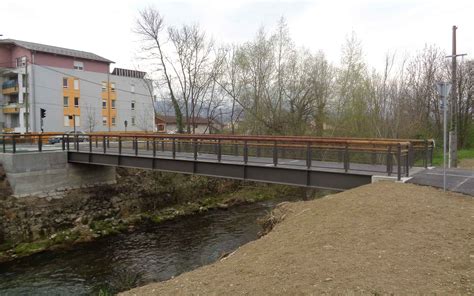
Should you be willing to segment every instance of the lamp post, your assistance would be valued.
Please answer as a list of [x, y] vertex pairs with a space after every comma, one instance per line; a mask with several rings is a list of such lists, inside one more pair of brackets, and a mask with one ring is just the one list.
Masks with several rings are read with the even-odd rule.
[[447, 98], [449, 94], [451, 88], [451, 84], [447, 82], [440, 82], [436, 85], [438, 93], [441, 98], [441, 102], [443, 109], [443, 188], [445, 192], [446, 190], [446, 159], [447, 139], [447, 107], [448, 109], [447, 102]]

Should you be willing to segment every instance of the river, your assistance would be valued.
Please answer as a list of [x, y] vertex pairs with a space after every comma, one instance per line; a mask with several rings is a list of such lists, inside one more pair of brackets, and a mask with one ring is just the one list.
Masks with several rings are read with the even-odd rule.
[[277, 204], [283, 200], [279, 199], [234, 207], [227, 210], [215, 210], [158, 224], [144, 225], [131, 232], [103, 238], [93, 242], [76, 245], [66, 250], [45, 252], [0, 265], [0, 295], [98, 295], [100, 289], [115, 292], [126, 289], [134, 285], [166, 280], [182, 273], [213, 262], [219, 259], [223, 254], [231, 252], [243, 244], [258, 238], [258, 233], [261, 229], [256, 219], [264, 216]]

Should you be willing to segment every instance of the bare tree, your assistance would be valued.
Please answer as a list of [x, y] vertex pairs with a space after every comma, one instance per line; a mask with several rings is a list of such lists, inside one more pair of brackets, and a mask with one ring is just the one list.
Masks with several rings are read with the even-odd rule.
[[172, 84], [172, 80], [168, 68], [166, 60], [167, 60], [163, 48], [162, 42], [164, 26], [164, 19], [155, 8], [150, 7], [140, 11], [139, 16], [136, 22], [136, 27], [135, 31], [138, 35], [142, 36], [146, 44], [144, 45], [143, 50], [148, 56], [151, 59], [158, 59], [159, 68], [157, 70], [160, 76], [164, 81], [168, 89], [170, 98], [175, 111], [178, 133], [183, 133], [183, 126], [182, 113], [177, 99], [175, 96], [174, 88]]

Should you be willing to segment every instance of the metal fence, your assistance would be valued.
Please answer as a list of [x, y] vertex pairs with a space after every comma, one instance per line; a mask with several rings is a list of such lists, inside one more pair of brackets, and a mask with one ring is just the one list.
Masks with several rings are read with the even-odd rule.
[[88, 134], [72, 135], [68, 134], [44, 135], [39, 134], [25, 135], [5, 134], [1, 135], [2, 151], [8, 153], [38, 152], [56, 150], [72, 151], [98, 154], [130, 155], [145, 157], [174, 159], [179, 158], [184, 158], [196, 161], [226, 162], [267, 166], [297, 168], [313, 170], [335, 170], [347, 172], [368, 172], [391, 175], [396, 175], [400, 180], [402, 176], [408, 176], [410, 167], [417, 166], [429, 166], [432, 162], [434, 141], [428, 140], [369, 139], [261, 136], [201, 135], [135, 134]]

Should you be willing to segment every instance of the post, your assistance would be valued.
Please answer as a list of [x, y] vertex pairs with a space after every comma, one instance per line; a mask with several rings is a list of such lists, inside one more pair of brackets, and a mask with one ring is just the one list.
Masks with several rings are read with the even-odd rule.
[[164, 139], [161, 139], [161, 149], [163, 153], [165, 150], [165, 148]]
[[222, 156], [221, 140], [219, 139], [218, 138], [217, 147], [217, 158], [218, 162], [221, 162]]
[[106, 137], [104, 134], [103, 139], [103, 152], [105, 155], [106, 151]]
[[349, 168], [349, 147], [348, 143], [345, 144], [344, 157], [344, 169], [346, 173], [348, 172]]
[[42, 152], [42, 139], [41, 135], [38, 135], [38, 151], [41, 152]]
[[77, 134], [75, 136], [76, 150], [77, 151], [79, 151], [79, 138]]
[[197, 140], [195, 139], [192, 140], [193, 152], [194, 160], [197, 160], [197, 151], [198, 153], [197, 144]]
[[310, 169], [312, 164], [312, 158], [311, 143], [309, 142], [307, 143], [307, 147], [306, 164], [308, 169]]
[[63, 152], [65, 149], [65, 137], [63, 133], [61, 141], [62, 147]]
[[244, 164], [247, 164], [248, 162], [248, 142], [246, 141], [244, 141], [244, 146], [243, 150], [244, 149], [243, 153], [244, 159]]
[[16, 140], [15, 136], [12, 136], [12, 147], [13, 153], [16, 153]]
[[176, 157], [176, 145], [175, 138], [172, 138], [172, 156], [174, 160]]
[[449, 150], [449, 168], [453, 167], [457, 167], [457, 125], [458, 127], [457, 118], [458, 113], [457, 106], [457, 66], [456, 33], [457, 27], [453, 25], [452, 30], [452, 86], [451, 109], [451, 126], [449, 134], [450, 145]]
[[424, 166], [426, 170], [428, 166], [428, 142], [426, 139], [424, 142], [425, 153], [424, 158]]
[[386, 166], [387, 164], [387, 172], [388, 176], [391, 176], [392, 170], [392, 151], [392, 147], [390, 144], [387, 153]]
[[135, 136], [133, 139], [134, 139], [135, 145], [135, 156], [138, 156], [138, 137]]
[[92, 135], [89, 135], [89, 152], [92, 153]]
[[69, 151], [70, 149], [70, 145], [69, 134], [66, 135], [67, 150]]
[[152, 146], [153, 150], [153, 156], [155, 159], [156, 155], [156, 140], [157, 139], [153, 138]]
[[443, 95], [443, 121], [443, 190], [446, 191], [446, 165], [447, 135], [447, 114], [446, 95]]
[[[405, 164], [405, 176], [408, 177], [409, 177], [409, 173], [410, 165], [411, 161], [410, 156], [408, 153], [410, 152], [407, 152], [407, 154], [405, 158], [406, 163]], [[411, 142], [409, 147], [412, 148], [412, 145]]]
[[122, 141], [121, 136], [118, 136], [118, 152], [120, 156], [122, 153]]
[[398, 143], [397, 148], [397, 180], [400, 181], [401, 179], [401, 145], [402, 144]]
[[278, 156], [277, 143], [275, 140], [273, 147], [273, 163], [275, 167], [277, 166], [278, 162]]
[[5, 140], [6, 142], [6, 137], [4, 136], [2, 137], [3, 139], [2, 143], [3, 147], [3, 153], [6, 153], [6, 145]]

